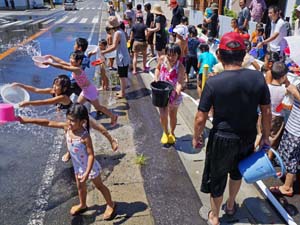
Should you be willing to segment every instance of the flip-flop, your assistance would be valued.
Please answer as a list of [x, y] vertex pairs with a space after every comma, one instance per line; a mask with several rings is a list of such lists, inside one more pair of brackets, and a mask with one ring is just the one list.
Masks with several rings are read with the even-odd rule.
[[118, 204], [114, 203], [114, 207], [112, 207], [112, 211], [109, 215], [105, 215], [105, 213], [104, 211], [103, 219], [107, 221], [107, 220], [111, 220], [115, 217], [117, 205]]
[[237, 210], [237, 205], [235, 201], [234, 204], [234, 205], [232, 209], [228, 209], [227, 202], [227, 200], [224, 206], [224, 210], [226, 215], [229, 216], [234, 216]]
[[[78, 215], [87, 211], [88, 209], [88, 207], [84, 207], [86, 208], [82, 208], [77, 210], [73, 213], [70, 212], [71, 215], [74, 216]], [[74, 205], [71, 209], [74, 207], [75, 207]]]
[[290, 197], [294, 196], [293, 195], [293, 193], [282, 193], [280, 189], [280, 186], [273, 186], [269, 188], [270, 192], [274, 194], [275, 195], [280, 195]]

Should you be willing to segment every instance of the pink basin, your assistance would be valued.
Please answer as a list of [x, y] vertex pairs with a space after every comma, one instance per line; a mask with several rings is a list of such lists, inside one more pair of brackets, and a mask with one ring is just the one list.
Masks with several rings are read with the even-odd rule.
[[0, 123], [3, 123], [12, 122], [17, 120], [14, 113], [14, 107], [10, 104], [0, 104]]

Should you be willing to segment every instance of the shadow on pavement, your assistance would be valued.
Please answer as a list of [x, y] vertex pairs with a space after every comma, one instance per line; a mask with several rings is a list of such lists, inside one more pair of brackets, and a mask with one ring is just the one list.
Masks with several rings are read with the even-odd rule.
[[134, 91], [132, 91], [128, 93], [127, 94], [126, 96], [127, 100], [134, 100], [148, 96], [150, 96], [151, 92], [149, 89], [145, 88], [142, 88]]

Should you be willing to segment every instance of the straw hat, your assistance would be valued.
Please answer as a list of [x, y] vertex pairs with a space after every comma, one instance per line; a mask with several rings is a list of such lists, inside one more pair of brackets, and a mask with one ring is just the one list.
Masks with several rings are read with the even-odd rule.
[[162, 10], [160, 5], [156, 4], [153, 6], [153, 8], [151, 12], [152, 13], [162, 15], [164, 14]]
[[120, 26], [120, 22], [119, 22], [117, 17], [115, 16], [109, 16], [108, 19], [107, 23], [106, 21], [106, 26], [110, 28], [120, 27], [118, 26]]

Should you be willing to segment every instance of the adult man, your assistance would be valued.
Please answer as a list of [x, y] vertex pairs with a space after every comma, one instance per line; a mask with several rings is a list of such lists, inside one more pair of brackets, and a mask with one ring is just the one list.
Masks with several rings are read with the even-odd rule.
[[207, 35], [210, 40], [217, 37], [218, 35], [218, 22], [219, 24], [218, 15], [218, 4], [214, 3], [212, 3], [210, 8], [212, 12], [212, 14], [207, 19], [205, 16], [204, 21], [207, 27], [208, 31], [208, 35]]
[[246, 32], [248, 32], [248, 24], [250, 20], [251, 17], [249, 8], [246, 5], [246, 4], [245, 0], [240, 0], [239, 3], [241, 10], [238, 15], [238, 25], [240, 29]]
[[251, 15], [251, 19], [255, 22], [261, 22], [261, 20], [263, 16], [264, 12], [267, 8], [265, 1], [266, 0], [252, 0], [249, 6], [250, 11]]
[[284, 37], [287, 36], [287, 29], [285, 23], [285, 21], [279, 17], [279, 9], [278, 7], [273, 5], [269, 7], [268, 11], [268, 15], [271, 21], [271, 28], [270, 37], [263, 41], [258, 44], [257, 48], [261, 48], [264, 45], [269, 44], [269, 47], [270, 51], [274, 52], [278, 52], [282, 57], [283, 53], [283, 52], [287, 45], [287, 43]]
[[175, 29], [176, 25], [180, 24], [181, 19], [184, 15], [184, 10], [179, 4], [178, 6], [177, 0], [171, 0], [170, 5], [170, 6], [173, 10], [172, 9], [172, 14], [171, 25], [173, 29], [174, 27]]
[[295, 10], [297, 19], [295, 21], [294, 36], [300, 36], [300, 19], [299, 21], [300, 15], [300, 5], [298, 6], [297, 6]]
[[245, 69], [241, 67], [246, 48], [242, 38], [237, 32], [231, 32], [223, 35], [220, 42], [219, 49], [219, 55], [225, 70], [218, 75], [208, 79], [203, 91], [195, 118], [193, 144], [194, 147], [201, 143], [201, 135], [208, 117], [208, 113], [213, 106], [214, 111], [213, 122], [213, 127], [210, 132], [206, 152], [205, 166], [202, 179], [201, 191], [205, 193], [210, 193], [211, 203], [211, 210], [208, 214], [208, 219], [211, 224], [215, 225], [219, 224], [219, 213], [227, 180], [228, 173], [230, 174], [229, 187], [229, 197], [226, 202], [225, 213], [232, 216], [236, 211], [236, 207], [235, 198], [239, 190], [242, 177], [238, 169], [238, 162], [250, 155], [254, 150], [254, 144], [256, 136], [256, 125], [258, 116], [257, 107], [259, 106], [262, 114], [263, 136], [262, 144], [269, 144], [270, 122], [271, 124], [270, 95], [268, 87], [261, 72]]

